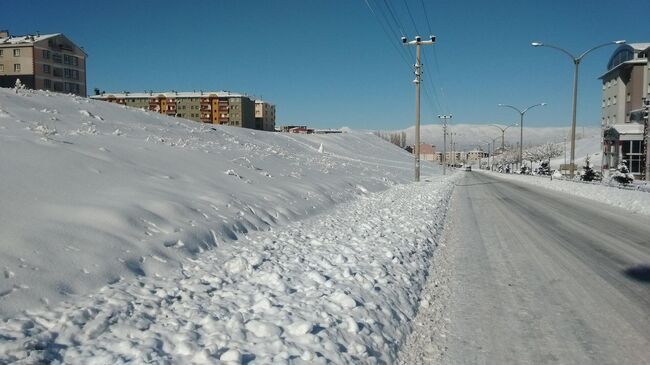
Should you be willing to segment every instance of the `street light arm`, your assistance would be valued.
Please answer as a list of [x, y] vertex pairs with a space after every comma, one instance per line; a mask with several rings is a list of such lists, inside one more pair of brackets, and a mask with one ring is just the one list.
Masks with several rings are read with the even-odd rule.
[[532, 105], [528, 107], [521, 112], [519, 113], [524, 114], [529, 110], [535, 107], [540, 106], [544, 106], [547, 104], [543, 102], [544, 103], [540, 103], [533, 105]]
[[497, 128], [503, 132], [505, 132], [506, 129], [510, 127], [510, 126], [504, 128], [500, 126], [494, 124], [491, 124], [487, 126], [492, 126]]
[[511, 105], [505, 104], [498, 104], [498, 106], [502, 107], [506, 107], [516, 110], [518, 113], [523, 114], [521, 110]]
[[579, 61], [588, 54], [597, 49], [614, 44], [622, 44], [626, 42], [623, 40], [619, 41], [614, 41], [605, 43], [591, 48], [582, 53], [581, 55], [577, 57], [578, 62]]
[[508, 129], [508, 128], [518, 126], [518, 124], [513, 124], [511, 125], [510, 125], [503, 129], [505, 130], [502, 131], [506, 132], [504, 131]]
[[566, 50], [560, 47], [537, 42], [534, 42], [530, 44], [534, 47], [546, 47], [555, 49], [565, 54], [570, 57], [572, 61], [576, 62], [579, 58], [576, 58], [573, 54]]

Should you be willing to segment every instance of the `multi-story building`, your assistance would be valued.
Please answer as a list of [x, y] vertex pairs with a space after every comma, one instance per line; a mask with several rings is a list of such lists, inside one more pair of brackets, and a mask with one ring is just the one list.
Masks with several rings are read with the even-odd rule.
[[643, 117], [643, 104], [650, 96], [650, 63], [648, 59], [650, 52], [650, 43], [623, 44], [617, 48], [609, 59], [606, 72], [601, 76], [603, 93], [602, 106], [603, 156], [602, 166], [605, 174], [615, 170], [620, 161], [624, 160], [631, 172], [637, 178], [646, 178], [646, 162], [648, 158], [648, 147], [644, 137], [646, 126]]
[[[447, 151], [445, 155], [445, 160], [448, 165], [453, 163], [451, 162], [453, 162], [457, 164], [462, 163], [465, 159], [466, 156], [464, 152], [460, 151]], [[440, 163], [442, 163], [443, 156], [443, 152], [436, 152], [436, 156], [435, 160], [439, 162]]]
[[266, 102], [262, 100], [255, 100], [255, 129], [263, 130], [268, 131], [275, 131], [275, 105]]
[[475, 149], [477, 150], [472, 150], [466, 153], [466, 161], [477, 161], [484, 158], [488, 157], [489, 155], [488, 153], [481, 150], [479, 149]]
[[255, 102], [245, 95], [221, 91], [215, 92], [177, 92], [173, 91], [160, 93], [153, 92], [143, 93], [107, 93], [91, 96], [92, 99], [100, 100], [148, 110], [171, 116], [179, 117], [205, 123], [225, 125], [254, 129], [262, 129], [256, 128], [255, 115]]
[[11, 36], [8, 31], [0, 31], [0, 87], [13, 87], [18, 79], [28, 88], [70, 93], [86, 97], [86, 53], [61, 33], [39, 35]]

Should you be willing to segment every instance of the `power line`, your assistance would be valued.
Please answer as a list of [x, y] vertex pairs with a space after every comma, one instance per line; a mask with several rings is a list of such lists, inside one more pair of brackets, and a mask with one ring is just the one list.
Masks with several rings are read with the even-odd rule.
[[368, 8], [379, 24], [387, 37], [387, 41], [393, 46], [396, 51], [401, 57], [408, 67], [412, 70], [414, 69], [408, 60], [403, 52], [403, 49], [398, 46], [397, 42], [393, 42], [392, 39], [397, 39], [397, 36], [392, 36], [388, 33], [391, 33], [381, 21], [377, 15], [375, 11], [370, 4], [368, 0], [364, 0]]
[[419, 29], [418, 31], [416, 23], [409, 8], [407, 0], [403, 0], [404, 3], [408, 14], [416, 34], [417, 36], [419, 33]]

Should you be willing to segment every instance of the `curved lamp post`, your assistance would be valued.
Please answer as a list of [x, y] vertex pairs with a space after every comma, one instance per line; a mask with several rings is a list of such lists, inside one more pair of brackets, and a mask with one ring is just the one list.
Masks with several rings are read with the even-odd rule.
[[498, 104], [499, 107], [505, 107], [510, 108], [516, 111], [520, 114], [520, 124], [519, 122], [520, 130], [520, 134], [519, 155], [518, 160], [519, 168], [521, 168], [522, 162], [523, 137], [523, 119], [526, 112], [535, 107], [540, 106], [544, 106], [548, 104], [543, 102], [536, 104], [532, 105], [522, 110], [514, 106], [506, 104]]
[[492, 126], [498, 128], [502, 133], [502, 142], [501, 146], [502, 148], [502, 152], [505, 150], [504, 145], [505, 131], [509, 128], [514, 126], [518, 126], [518, 124], [513, 124], [505, 127], [505, 128], [495, 124], [491, 124], [488, 126]]
[[568, 51], [560, 47], [539, 42], [533, 42], [530, 44], [534, 47], [546, 47], [555, 49], [567, 55], [573, 62], [575, 66], [574, 74], [573, 97], [573, 108], [571, 138], [570, 170], [570, 177], [574, 178], [575, 142], [576, 119], [577, 107], [577, 101], [578, 79], [579, 66], [582, 60], [586, 55], [595, 50], [606, 46], [620, 44], [624, 44], [626, 40], [619, 40], [617, 41], [613, 41], [598, 45], [587, 50], [577, 56], [574, 55]]

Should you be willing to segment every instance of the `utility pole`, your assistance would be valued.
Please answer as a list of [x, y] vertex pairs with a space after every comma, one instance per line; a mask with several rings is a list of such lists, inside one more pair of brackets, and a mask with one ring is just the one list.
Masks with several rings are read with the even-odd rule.
[[416, 85], [416, 114], [415, 137], [415, 181], [420, 182], [420, 87], [422, 71], [422, 66], [420, 62], [420, 45], [433, 45], [437, 38], [431, 34], [429, 41], [422, 41], [420, 36], [416, 36], [413, 41], [408, 41], [406, 37], [401, 38], [403, 45], [416, 45], [416, 51], [415, 78], [414, 82]]
[[455, 133], [453, 132], [451, 132], [449, 133], [450, 137], [450, 163], [451, 167], [454, 167], [455, 153], [454, 155], [453, 146], [453, 137]]
[[644, 111], [643, 112], [644, 132], [644, 138], [645, 160], [645, 178], [646, 182], [650, 180], [650, 99], [646, 98], [643, 98]]
[[443, 127], [443, 153], [442, 157], [443, 169], [443, 175], [446, 175], [446, 142], [447, 130], [448, 122], [452, 117], [451, 113], [450, 115], [438, 115], [438, 118], [441, 119]]

